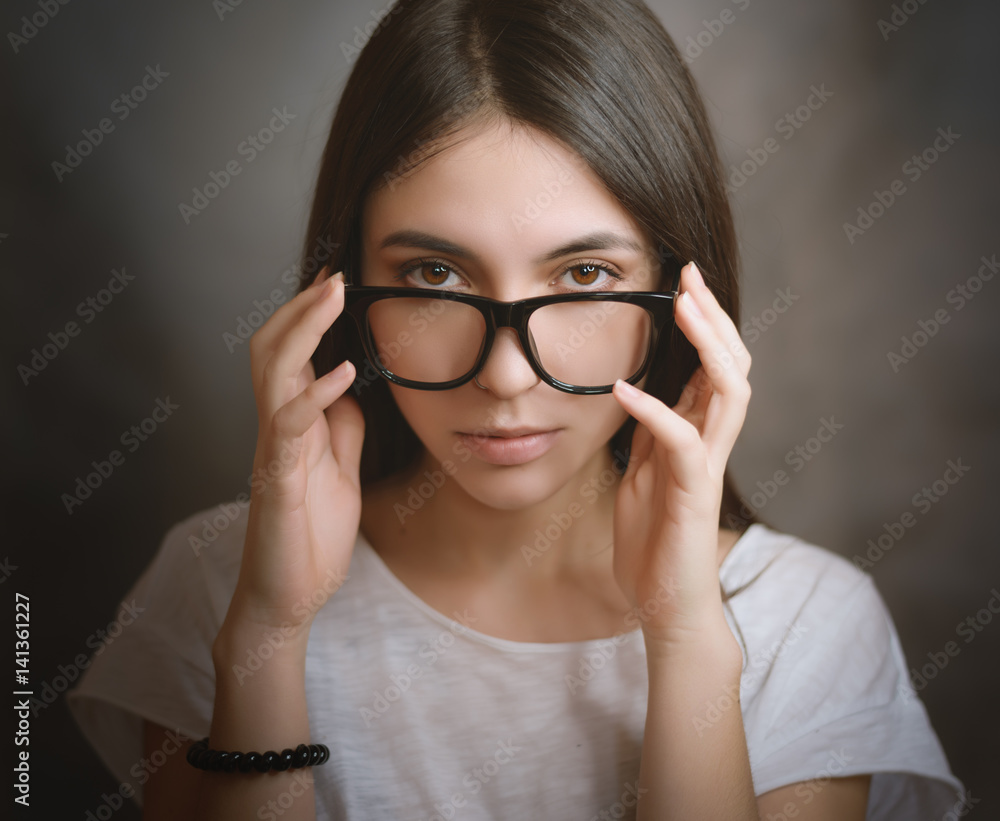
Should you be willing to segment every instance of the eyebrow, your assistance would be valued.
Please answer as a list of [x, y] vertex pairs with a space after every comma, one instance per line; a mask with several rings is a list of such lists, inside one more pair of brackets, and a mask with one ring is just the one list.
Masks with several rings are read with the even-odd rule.
[[[645, 250], [642, 244], [627, 236], [609, 231], [596, 231], [582, 236], [554, 249], [535, 260], [535, 264], [543, 264], [571, 254], [594, 250], [623, 250], [641, 253]], [[476, 254], [469, 249], [439, 237], [420, 231], [407, 229], [394, 232], [385, 237], [380, 244], [379, 248], [400, 247], [415, 247], [470, 260], [477, 261]]]

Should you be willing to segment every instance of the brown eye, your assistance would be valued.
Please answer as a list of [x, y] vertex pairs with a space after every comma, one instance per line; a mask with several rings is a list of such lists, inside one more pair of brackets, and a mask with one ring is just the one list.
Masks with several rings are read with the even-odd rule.
[[572, 277], [575, 283], [581, 285], [591, 285], [597, 280], [601, 272], [601, 268], [595, 265], [586, 264], [577, 266], [572, 269]]
[[422, 266], [421, 271], [423, 278], [426, 283], [433, 285], [441, 285], [447, 280], [451, 272], [446, 266], [435, 263], [429, 263]]

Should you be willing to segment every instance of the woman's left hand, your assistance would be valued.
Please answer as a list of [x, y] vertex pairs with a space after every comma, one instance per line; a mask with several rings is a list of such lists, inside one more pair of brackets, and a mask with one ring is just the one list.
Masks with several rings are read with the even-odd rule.
[[617, 491], [614, 522], [614, 574], [633, 607], [638, 607], [645, 639], [670, 647], [679, 643], [687, 644], [724, 624], [718, 573], [719, 523], [724, 471], [733, 446], [743, 424], [750, 395], [747, 377], [751, 360], [735, 326], [708, 289], [693, 262], [681, 271], [681, 294], [675, 309], [675, 323], [698, 351], [702, 365], [695, 371], [673, 410], [654, 397], [621, 381], [616, 384], [613, 396], [637, 421], [628, 466]]

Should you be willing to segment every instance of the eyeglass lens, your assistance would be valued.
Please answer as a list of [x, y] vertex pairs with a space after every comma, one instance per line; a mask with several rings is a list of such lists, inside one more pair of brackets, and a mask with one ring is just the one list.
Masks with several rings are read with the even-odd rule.
[[[649, 344], [652, 323], [645, 309], [630, 303], [611, 301], [569, 301], [550, 304], [536, 310], [529, 318], [528, 333], [532, 353], [544, 371], [556, 380], [579, 387], [598, 387], [633, 376], [643, 363]], [[402, 379], [431, 383], [443, 383], [463, 377], [472, 369], [482, 350], [486, 329], [485, 317], [476, 308], [456, 301], [405, 297], [379, 300], [370, 305], [368, 313], [369, 324], [381, 366]]]

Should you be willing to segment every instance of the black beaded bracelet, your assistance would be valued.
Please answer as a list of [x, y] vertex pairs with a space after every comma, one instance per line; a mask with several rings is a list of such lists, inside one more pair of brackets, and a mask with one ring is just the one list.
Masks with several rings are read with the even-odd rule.
[[330, 756], [329, 748], [322, 744], [300, 744], [294, 750], [287, 748], [279, 753], [273, 750], [260, 753], [253, 751], [247, 753], [213, 750], [208, 749], [208, 736], [190, 746], [186, 758], [188, 763], [201, 770], [217, 772], [236, 772], [248, 773], [252, 771], [263, 773], [270, 770], [281, 771], [325, 764]]

